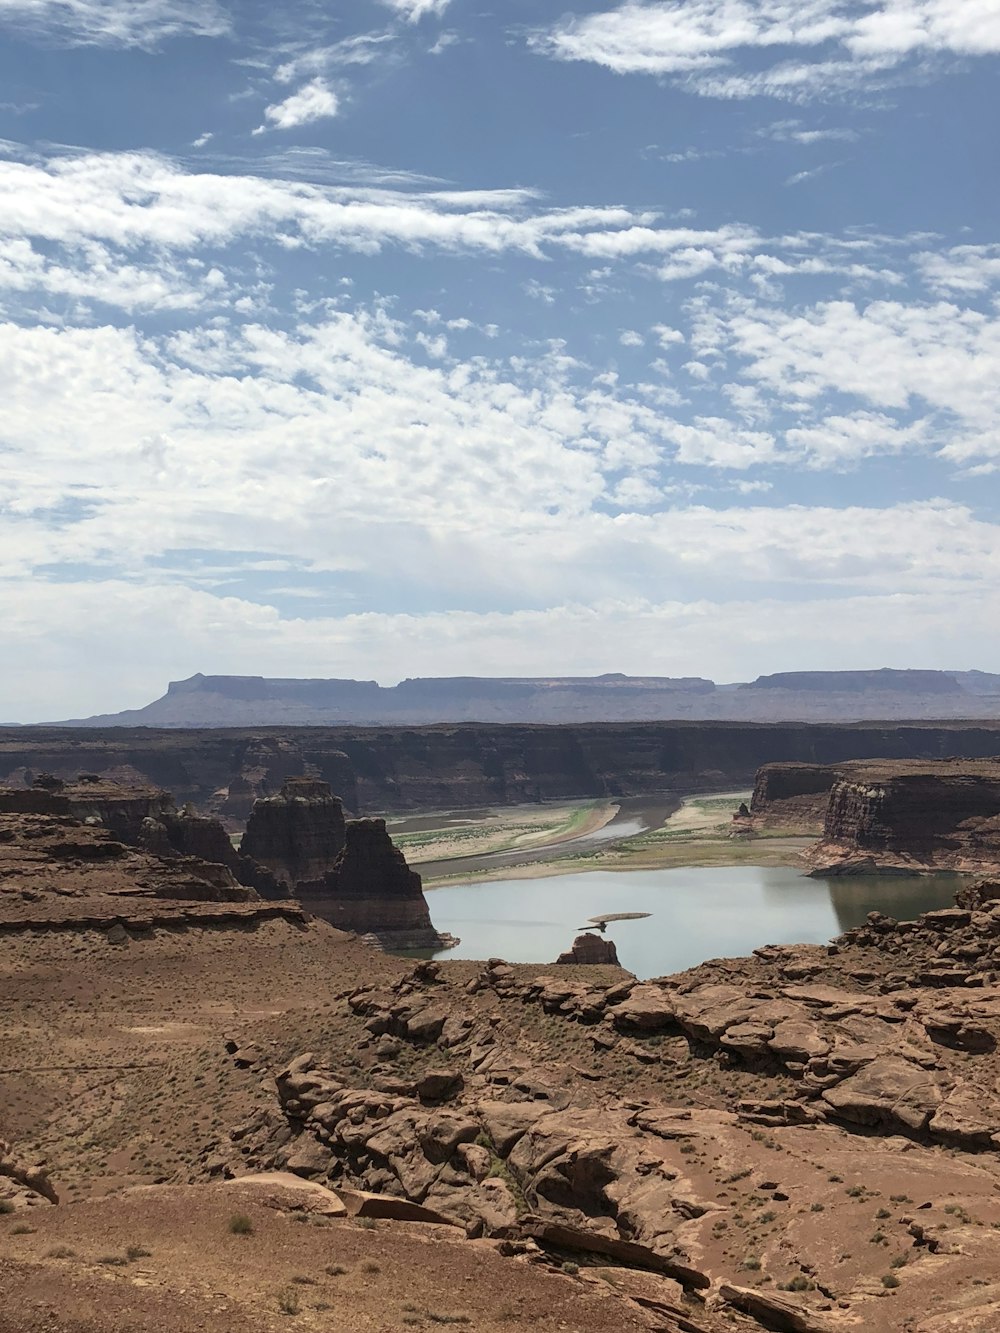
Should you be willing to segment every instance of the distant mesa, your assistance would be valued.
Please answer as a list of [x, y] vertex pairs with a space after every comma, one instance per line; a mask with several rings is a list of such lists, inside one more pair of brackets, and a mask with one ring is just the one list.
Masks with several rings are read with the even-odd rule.
[[[907, 669], [903, 670], [883, 668], [878, 670], [785, 672], [761, 676], [755, 680], [739, 687], [744, 690], [779, 690], [842, 694], [883, 693], [887, 692], [909, 695], [962, 694], [964, 689], [954, 674], [940, 671]], [[974, 673], [983, 676], [987, 673]]]
[[[303, 679], [201, 674], [170, 683], [164, 696], [141, 708], [66, 722], [67, 726], [184, 728], [363, 725], [423, 725], [460, 722], [545, 724], [682, 720], [747, 722], [987, 719], [1000, 718], [1000, 675], [981, 671], [950, 671], [882, 668], [869, 670], [778, 672], [744, 683], [720, 684], [703, 677], [636, 676], [614, 673], [592, 676], [411, 678], [385, 688], [375, 681], [340, 678]], [[233, 792], [234, 806], [245, 801], [250, 792]]]

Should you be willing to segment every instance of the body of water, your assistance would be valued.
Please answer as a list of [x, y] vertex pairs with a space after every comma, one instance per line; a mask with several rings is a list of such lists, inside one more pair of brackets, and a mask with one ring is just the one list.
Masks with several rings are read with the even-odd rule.
[[869, 911], [878, 910], [904, 920], [935, 908], [953, 905], [955, 891], [966, 880], [956, 875], [812, 879], [789, 867], [727, 867], [618, 872], [600, 871], [531, 879], [496, 880], [443, 887], [427, 892], [435, 928], [458, 936], [462, 944], [438, 957], [476, 959], [498, 956], [513, 962], [550, 963], [569, 946], [590, 917], [612, 912], [650, 912], [647, 919], [611, 923], [606, 935], [615, 940], [621, 965], [642, 978], [678, 972], [713, 957], [743, 956], [766, 944], [821, 943], [863, 922]]

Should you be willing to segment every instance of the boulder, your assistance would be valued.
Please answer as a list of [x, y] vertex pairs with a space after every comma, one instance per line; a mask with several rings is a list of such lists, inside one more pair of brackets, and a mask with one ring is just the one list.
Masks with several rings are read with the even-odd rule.
[[807, 1307], [805, 1299], [723, 1283], [719, 1292], [721, 1300], [750, 1315], [765, 1328], [773, 1330], [777, 1333], [832, 1333], [838, 1325]]
[[604, 964], [620, 966], [614, 941], [588, 931], [577, 936], [569, 950], [559, 955], [556, 961], [556, 965], [569, 964]]
[[822, 1093], [822, 1100], [837, 1117], [856, 1124], [876, 1127], [888, 1132], [917, 1133], [924, 1131], [944, 1098], [941, 1087], [933, 1074], [904, 1059], [890, 1055], [880, 1055], [854, 1074]]

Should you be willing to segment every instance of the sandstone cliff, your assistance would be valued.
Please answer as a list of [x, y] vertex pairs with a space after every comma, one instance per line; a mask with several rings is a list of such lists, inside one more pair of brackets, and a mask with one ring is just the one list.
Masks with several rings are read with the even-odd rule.
[[1000, 727], [985, 725], [756, 725], [717, 723], [666, 722], [559, 726], [473, 725], [397, 728], [319, 727], [265, 731], [0, 728], [0, 782], [24, 787], [41, 770], [74, 779], [81, 768], [127, 783], [170, 789], [181, 804], [192, 801], [201, 812], [223, 814], [231, 833], [241, 829], [248, 810], [247, 796], [273, 796], [288, 777], [311, 775], [327, 782], [353, 813], [470, 807], [568, 798], [642, 795], [666, 791], [726, 790], [737, 784], [751, 784], [759, 767], [772, 762], [833, 765], [869, 758], [934, 759], [944, 755], [987, 757], [1000, 753]]
[[375, 937], [384, 947], [415, 949], [441, 948], [447, 941], [433, 929], [420, 875], [409, 868], [402, 853], [391, 841], [383, 819], [348, 820], [343, 848], [332, 869], [319, 879], [299, 882], [295, 894], [309, 910], [341, 929]]
[[318, 880], [335, 865], [345, 843], [345, 822], [342, 801], [332, 793], [329, 783], [304, 777], [292, 777], [285, 781], [278, 795], [257, 800], [252, 808], [241, 846], [241, 853], [270, 870], [293, 890], [300, 882]]
[[912, 762], [844, 764], [832, 786], [828, 800], [822, 840], [808, 855], [815, 872], [869, 873], [879, 868], [974, 871], [1000, 866], [1000, 761], [971, 761], [953, 759], [931, 763]]

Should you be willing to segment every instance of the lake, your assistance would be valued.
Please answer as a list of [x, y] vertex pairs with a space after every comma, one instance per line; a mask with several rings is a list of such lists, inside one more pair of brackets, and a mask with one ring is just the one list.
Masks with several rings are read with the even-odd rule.
[[954, 892], [967, 879], [954, 875], [812, 879], [789, 867], [730, 866], [620, 872], [598, 871], [541, 878], [482, 881], [428, 890], [427, 897], [435, 927], [459, 937], [462, 944], [435, 957], [477, 959], [498, 956], [513, 962], [550, 963], [569, 946], [590, 917], [613, 912], [650, 912], [648, 919], [609, 923], [606, 934], [615, 941], [621, 965], [641, 978], [681, 971], [711, 957], [742, 956], [765, 944], [821, 943], [863, 922], [868, 911], [878, 910], [902, 919], [953, 903]]

